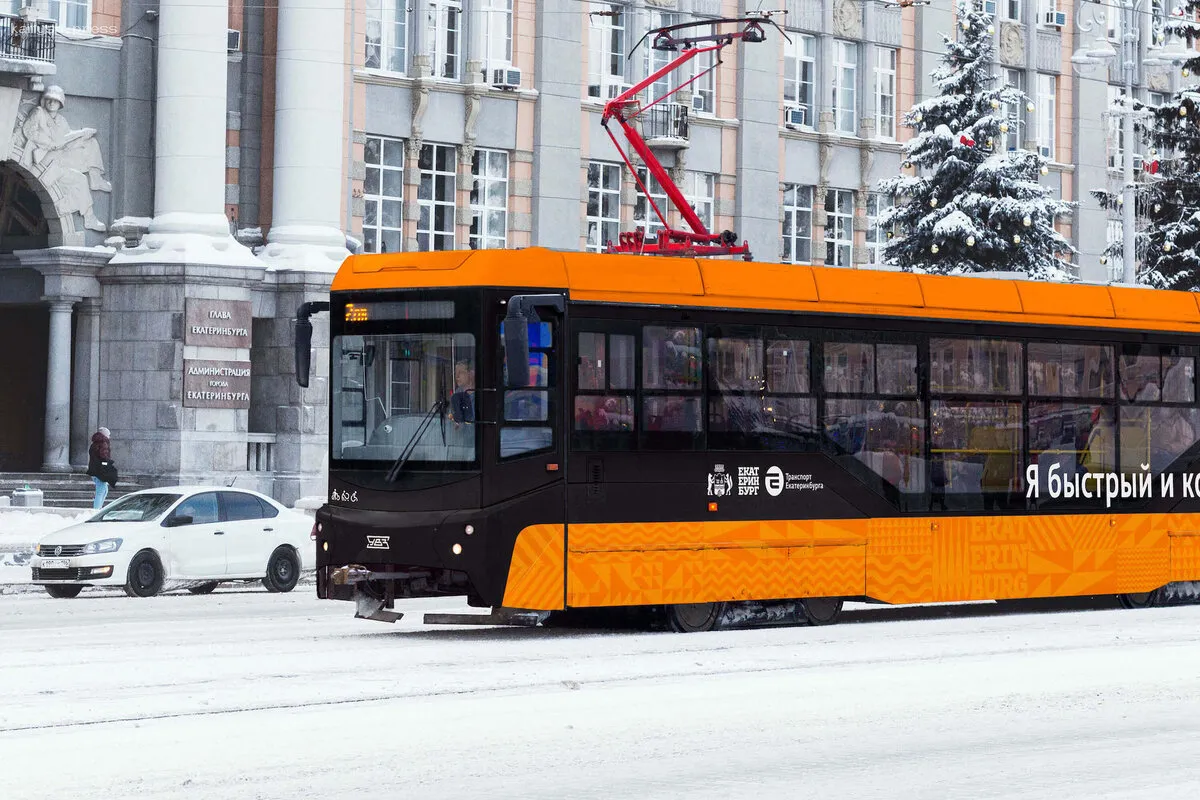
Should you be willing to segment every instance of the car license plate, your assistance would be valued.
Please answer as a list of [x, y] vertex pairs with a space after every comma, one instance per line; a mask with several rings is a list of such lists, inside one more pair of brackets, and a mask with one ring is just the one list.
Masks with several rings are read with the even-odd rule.
[[38, 568], [45, 569], [64, 569], [69, 568], [70, 563], [70, 559], [43, 559]]

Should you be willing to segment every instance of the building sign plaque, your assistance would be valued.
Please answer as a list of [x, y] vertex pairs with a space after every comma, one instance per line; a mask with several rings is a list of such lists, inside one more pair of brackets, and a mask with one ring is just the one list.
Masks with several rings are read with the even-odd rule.
[[196, 408], [245, 409], [250, 408], [251, 374], [251, 365], [249, 361], [186, 360], [184, 361], [183, 406]]
[[185, 312], [185, 345], [192, 345], [237, 348], [249, 348], [251, 344], [252, 304], [248, 301], [235, 301], [211, 299], [187, 298]]

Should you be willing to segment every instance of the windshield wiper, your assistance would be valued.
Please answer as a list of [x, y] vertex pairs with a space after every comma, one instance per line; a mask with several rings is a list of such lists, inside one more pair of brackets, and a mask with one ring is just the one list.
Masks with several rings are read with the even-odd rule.
[[393, 464], [385, 478], [386, 482], [394, 482], [409, 459], [417, 444], [432, 420], [433, 416], [448, 405], [448, 400], [440, 399], [433, 404], [423, 418], [417, 429], [406, 443], [400, 455]]

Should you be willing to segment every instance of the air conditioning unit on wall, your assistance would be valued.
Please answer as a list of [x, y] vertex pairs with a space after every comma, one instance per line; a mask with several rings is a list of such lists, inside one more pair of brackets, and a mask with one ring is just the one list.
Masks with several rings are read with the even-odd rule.
[[240, 51], [241, 30], [228, 29], [227, 49], [229, 53], [234, 53]]
[[1042, 23], [1044, 26], [1058, 28], [1060, 29], [1066, 25], [1066, 17], [1065, 12], [1057, 11], [1047, 11], [1042, 16]]
[[504, 67], [491, 69], [491, 85], [498, 88], [513, 90], [520, 88], [522, 74], [520, 69], [513, 67]]

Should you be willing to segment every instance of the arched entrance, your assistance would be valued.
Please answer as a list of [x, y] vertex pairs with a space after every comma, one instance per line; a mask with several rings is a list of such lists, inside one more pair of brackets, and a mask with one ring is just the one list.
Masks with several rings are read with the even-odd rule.
[[10, 253], [15, 250], [44, 248], [49, 246], [50, 229], [44, 211], [43, 200], [26, 179], [19, 167], [11, 162], [2, 162], [0, 166], [0, 253]]
[[0, 162], [0, 330], [0, 342], [11, 343], [0, 350], [0, 415], [0, 471], [37, 471], [42, 463], [47, 375], [49, 308], [42, 300], [43, 288], [42, 276], [35, 270], [21, 267], [10, 254], [17, 250], [40, 249], [50, 246], [51, 229], [45, 209], [50, 197], [13, 162]]

